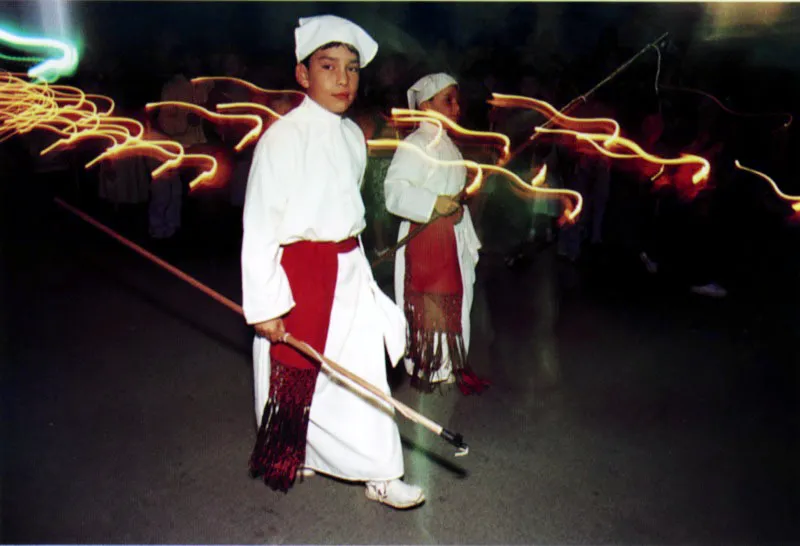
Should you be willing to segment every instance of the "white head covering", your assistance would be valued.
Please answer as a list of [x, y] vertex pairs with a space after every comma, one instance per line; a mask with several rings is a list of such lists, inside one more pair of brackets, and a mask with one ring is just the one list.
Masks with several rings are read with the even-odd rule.
[[307, 18], [299, 18], [299, 26], [295, 29], [296, 57], [298, 63], [305, 59], [321, 46], [331, 42], [339, 42], [351, 45], [359, 52], [360, 67], [365, 67], [375, 56], [379, 46], [362, 28], [348, 20], [334, 15], [321, 15]]
[[407, 94], [409, 109], [416, 109], [423, 102], [431, 98], [444, 89], [452, 85], [457, 85], [457, 81], [451, 76], [445, 73], [428, 74], [420, 79], [408, 89]]

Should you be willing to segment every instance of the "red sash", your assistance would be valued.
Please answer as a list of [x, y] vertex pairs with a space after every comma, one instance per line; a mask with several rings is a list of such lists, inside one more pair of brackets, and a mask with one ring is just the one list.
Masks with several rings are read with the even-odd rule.
[[[324, 351], [327, 338], [329, 323], [338, 271], [338, 254], [350, 252], [358, 247], [358, 238], [350, 238], [340, 242], [322, 242], [300, 241], [284, 247], [281, 264], [288, 278], [295, 305], [283, 319], [286, 330], [296, 338], [304, 341], [320, 352]], [[270, 356], [272, 361], [278, 361], [284, 366], [297, 369], [318, 370], [319, 364], [288, 345], [281, 343], [271, 345]]]

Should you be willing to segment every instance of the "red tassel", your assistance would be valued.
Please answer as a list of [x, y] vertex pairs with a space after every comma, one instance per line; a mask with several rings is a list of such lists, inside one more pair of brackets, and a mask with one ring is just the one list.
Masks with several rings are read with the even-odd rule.
[[253, 478], [262, 477], [265, 483], [273, 489], [285, 492], [293, 485], [297, 471], [305, 463], [306, 437], [311, 403], [318, 373], [316, 369], [307, 370], [288, 367], [273, 359], [270, 383], [270, 397], [266, 405], [257, 437], [249, 462], [250, 473]]

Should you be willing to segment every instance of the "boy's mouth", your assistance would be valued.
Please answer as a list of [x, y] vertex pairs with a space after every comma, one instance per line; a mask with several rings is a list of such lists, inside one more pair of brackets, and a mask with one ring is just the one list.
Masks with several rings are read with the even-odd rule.
[[336, 98], [340, 100], [348, 100], [350, 96], [349, 93], [339, 93], [332, 95]]

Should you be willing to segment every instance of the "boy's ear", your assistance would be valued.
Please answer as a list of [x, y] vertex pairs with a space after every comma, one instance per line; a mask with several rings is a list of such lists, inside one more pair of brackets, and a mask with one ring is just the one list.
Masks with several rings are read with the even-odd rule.
[[308, 89], [310, 87], [309, 72], [307, 67], [302, 63], [297, 63], [295, 71], [295, 76], [297, 81], [304, 89]]

